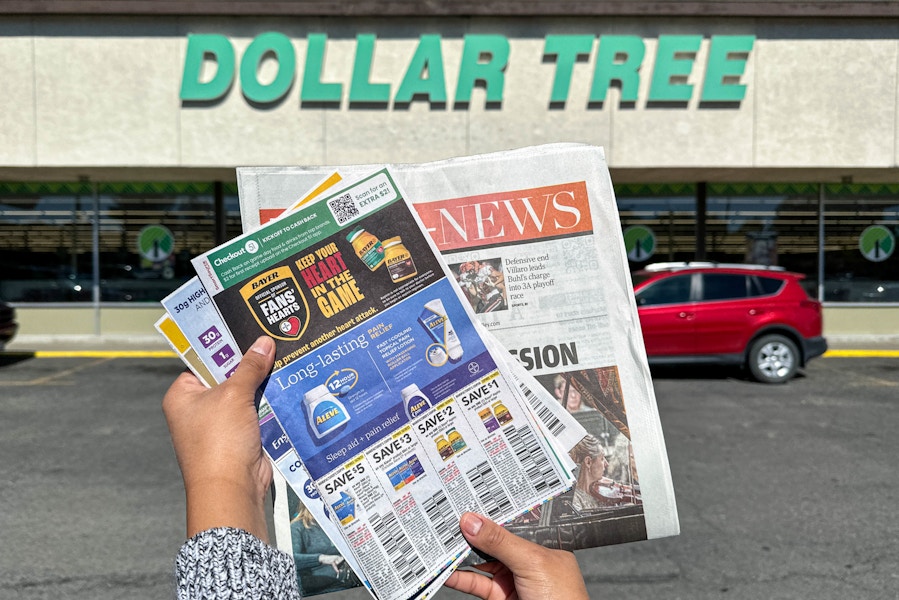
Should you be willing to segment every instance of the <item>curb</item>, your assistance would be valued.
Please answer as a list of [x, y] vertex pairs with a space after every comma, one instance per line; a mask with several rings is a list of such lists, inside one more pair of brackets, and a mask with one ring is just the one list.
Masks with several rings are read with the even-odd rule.
[[895, 358], [899, 357], [899, 350], [886, 350], [870, 349], [866, 350], [856, 349], [839, 349], [826, 351], [823, 358], [871, 358], [878, 357]]

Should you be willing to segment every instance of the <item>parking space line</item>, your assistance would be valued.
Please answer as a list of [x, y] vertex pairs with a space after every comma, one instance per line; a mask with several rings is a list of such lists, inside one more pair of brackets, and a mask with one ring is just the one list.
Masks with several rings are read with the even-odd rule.
[[23, 381], [8, 381], [0, 383], [0, 387], [25, 386], [31, 386], [53, 384], [58, 385], [62, 383], [56, 380], [73, 374], [79, 371], [108, 362], [114, 358], [109, 357], [104, 357], [91, 362], [80, 364], [71, 368], [61, 371], [52, 373], [45, 376]]
[[32, 354], [37, 358], [177, 358], [177, 355], [171, 351], [101, 351], [88, 350], [84, 351], [36, 351]]

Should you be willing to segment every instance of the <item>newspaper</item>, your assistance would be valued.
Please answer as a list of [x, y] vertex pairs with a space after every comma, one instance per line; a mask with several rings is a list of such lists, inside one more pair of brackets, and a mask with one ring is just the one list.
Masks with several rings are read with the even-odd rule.
[[[590, 477], [582, 466], [575, 489], [552, 500], [510, 526], [515, 532], [551, 547], [573, 549], [676, 535], [679, 529], [673, 486], [638, 319], [615, 200], [603, 151], [598, 147], [576, 144], [555, 144], [423, 164], [391, 165], [391, 171], [415, 203], [415, 208], [460, 284], [464, 286], [480, 321], [592, 435], [571, 456], [581, 465], [595, 458], [597, 444], [609, 462], [603, 477]], [[274, 217], [324, 173], [336, 169], [346, 178], [358, 177], [372, 169], [364, 164], [323, 167], [250, 167], [237, 169], [242, 219], [245, 232]], [[276, 513], [276, 529], [284, 517]]]
[[[278, 340], [275, 367], [263, 392], [312, 479], [312, 484], [340, 529], [374, 594], [383, 599], [411, 597], [470, 551], [456, 526], [460, 512], [476, 509], [503, 523], [569, 488], [572, 475], [553, 452], [515, 384], [482, 339], [471, 306], [462, 302], [448, 271], [386, 169], [374, 173], [326, 200], [295, 212], [193, 260], [201, 280], [243, 352], [264, 331]], [[387, 232], [402, 245], [402, 251], [377, 256], [371, 231]]]

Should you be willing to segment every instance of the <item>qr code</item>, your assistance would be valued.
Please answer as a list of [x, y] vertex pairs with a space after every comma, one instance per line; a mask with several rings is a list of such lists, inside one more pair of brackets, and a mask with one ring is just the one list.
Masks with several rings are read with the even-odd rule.
[[350, 194], [348, 193], [328, 201], [329, 207], [338, 225], [341, 225], [360, 215], [360, 213]]

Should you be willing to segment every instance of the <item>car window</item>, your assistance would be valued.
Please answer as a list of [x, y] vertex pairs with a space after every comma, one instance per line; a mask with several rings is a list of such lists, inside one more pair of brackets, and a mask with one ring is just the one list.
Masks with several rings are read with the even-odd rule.
[[639, 291], [636, 295], [637, 302], [639, 306], [643, 306], [689, 302], [690, 298], [691, 274], [686, 274], [665, 278], [648, 285], [647, 287]]
[[749, 296], [748, 291], [747, 278], [745, 275], [725, 274], [719, 274], [702, 274], [702, 299], [708, 301], [735, 299], [745, 298]]
[[770, 277], [755, 276], [756, 286], [760, 291], [755, 291], [754, 295], [769, 295], [777, 293], [784, 284], [784, 280]]
[[631, 274], [632, 280], [632, 284], [635, 286], [650, 278], [655, 275], [653, 273], [643, 272], [638, 271]]

